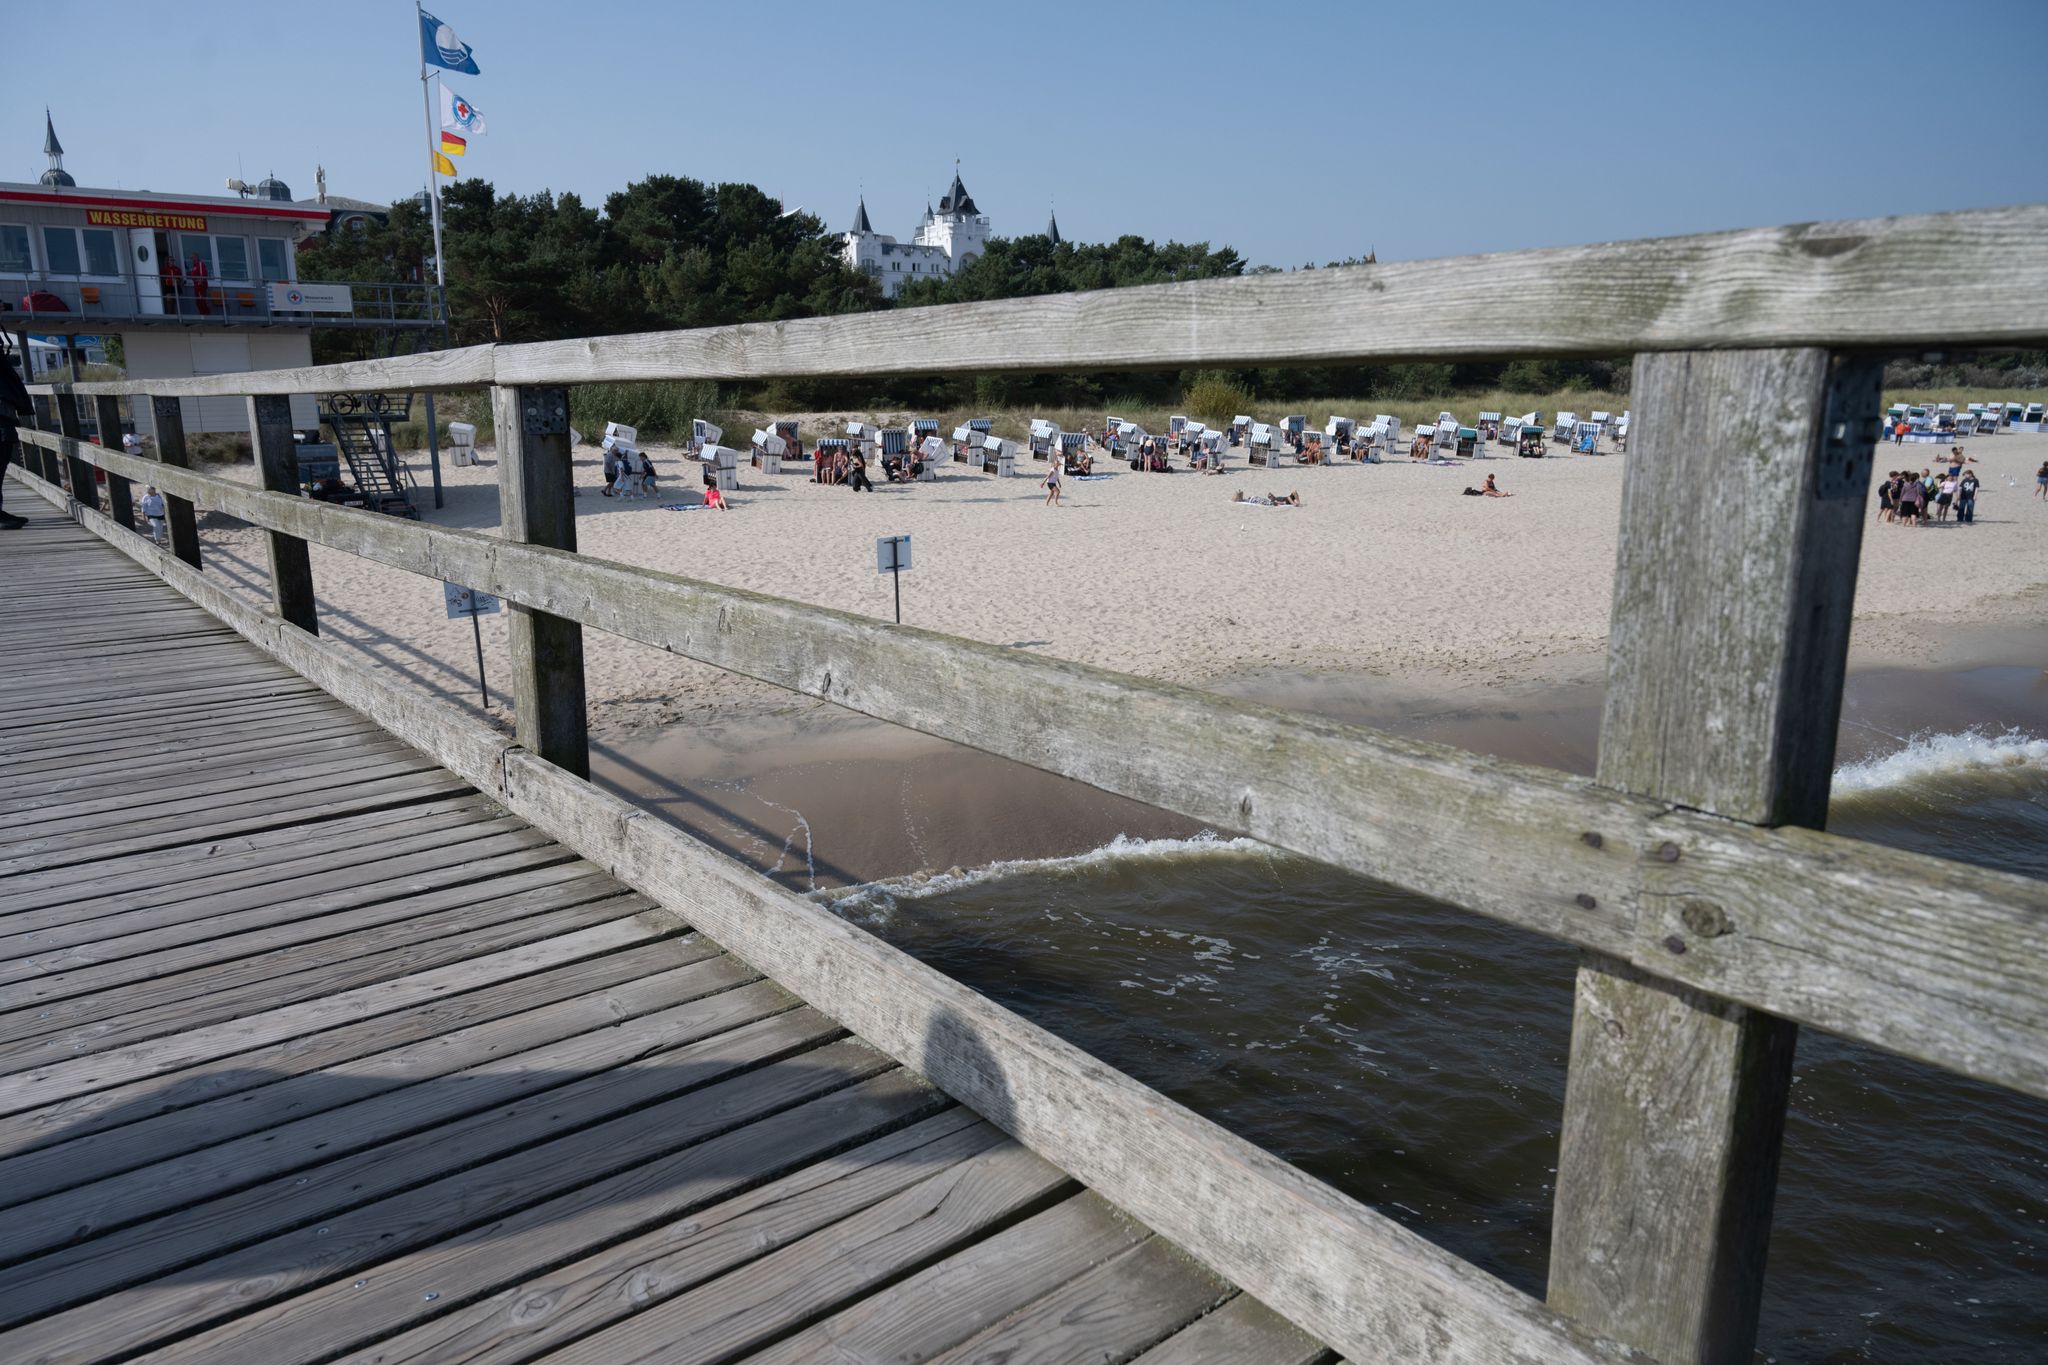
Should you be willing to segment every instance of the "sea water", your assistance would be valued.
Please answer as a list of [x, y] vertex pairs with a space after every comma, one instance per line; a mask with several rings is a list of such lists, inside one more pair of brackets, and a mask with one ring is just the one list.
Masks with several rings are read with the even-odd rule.
[[[1000, 862], [947, 875], [904, 877], [818, 894], [842, 914], [1533, 1295], [1544, 1291], [1576, 954], [1549, 940], [1244, 840], [1213, 835], [1167, 840], [1110, 839], [1084, 855]], [[1759, 1357], [1780, 1360], [2043, 1360], [2048, 1345], [2048, 1105], [1807, 1029], [1800, 1039], [1769, 1263]], [[1850, 837], [2048, 878], [2048, 740], [2025, 732], [1972, 729], [1875, 741], [1837, 773], [1829, 826]]]

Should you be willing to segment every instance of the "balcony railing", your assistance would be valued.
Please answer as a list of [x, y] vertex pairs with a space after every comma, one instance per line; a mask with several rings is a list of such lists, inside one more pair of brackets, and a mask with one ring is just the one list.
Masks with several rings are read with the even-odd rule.
[[122, 325], [424, 327], [443, 325], [446, 311], [441, 287], [430, 284], [391, 282], [274, 282], [289, 289], [303, 287], [309, 296], [346, 289], [347, 307], [321, 306], [313, 296], [297, 309], [273, 294], [273, 282], [208, 279], [200, 288], [188, 277], [139, 272], [116, 274], [71, 274], [0, 267], [0, 323], [10, 331], [72, 333], [96, 331], [101, 320]]

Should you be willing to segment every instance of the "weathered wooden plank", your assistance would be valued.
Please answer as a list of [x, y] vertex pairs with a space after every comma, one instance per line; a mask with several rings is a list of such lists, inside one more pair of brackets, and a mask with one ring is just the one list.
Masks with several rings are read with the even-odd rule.
[[[181, 400], [175, 397], [152, 396], [150, 400], [154, 429], [153, 454], [162, 465], [185, 469], [189, 463]], [[201, 551], [197, 534], [194, 508], [188, 499], [166, 494], [167, 518], [172, 554], [196, 570], [201, 567]]]
[[[539, 387], [493, 389], [493, 410], [497, 437], [501, 538], [515, 543], [545, 546], [572, 554], [576, 549], [574, 486], [568, 431], [568, 395], [565, 388]], [[580, 776], [588, 776], [588, 741], [583, 646], [580, 625], [552, 613], [517, 604], [511, 607], [508, 630], [519, 741], [530, 750]]]
[[439, 772], [425, 770], [276, 797], [271, 805], [240, 806], [213, 816], [203, 812], [132, 823], [113, 829], [52, 834], [11, 844], [5, 851], [12, 855], [0, 861], [0, 875], [89, 863], [113, 851], [124, 853], [215, 840], [224, 836], [301, 823], [321, 812], [337, 814], [400, 806], [451, 794], [460, 788]]
[[[284, 395], [261, 395], [248, 398], [249, 428], [261, 485], [267, 491], [294, 496], [300, 495], [290, 399]], [[269, 561], [273, 609], [284, 620], [310, 633], [318, 633], [317, 610], [308, 550], [305, 541], [273, 530], [265, 532]]]
[[[343, 991], [639, 913], [644, 902], [625, 895], [600, 875], [578, 875], [574, 864], [561, 864], [504, 879], [523, 888], [513, 894], [465, 901], [461, 894], [438, 893], [420, 900], [464, 907], [460, 918], [435, 927], [445, 931], [433, 934], [401, 924], [351, 935], [324, 957], [317, 950], [285, 950], [275, 967], [290, 974], [273, 978], [262, 959], [215, 967], [203, 975], [146, 982], [82, 999], [54, 1002], [15, 1020], [11, 1036], [0, 1042], [0, 1073], [18, 1072], [45, 1065], [53, 1058], [101, 1052], [225, 1021], [257, 1009]], [[361, 956], [344, 955], [346, 947], [361, 946]]]
[[1135, 1358], [1134, 1365], [1277, 1365], [1326, 1365], [1332, 1359], [1330, 1351], [1249, 1295], [1239, 1294], [1229, 1302]]
[[[364, 1352], [383, 1362], [418, 1356], [429, 1339], [434, 1360], [532, 1354], [667, 1298], [736, 1264], [757, 1260], [799, 1236], [877, 1203], [902, 1187], [960, 1183], [959, 1164], [978, 1161], [976, 1203], [996, 1206], [1027, 1181], [1065, 1179], [956, 1107], [912, 1123], [946, 1101], [899, 1070], [780, 1114], [523, 1211], [492, 1226], [490, 1238], [460, 1238], [381, 1262], [361, 1290], [343, 1281], [225, 1324], [190, 1341], [190, 1349], [221, 1365], [326, 1360], [342, 1349], [422, 1319], [431, 1319], [399, 1339], [382, 1341]], [[824, 1156], [833, 1146], [906, 1121], [912, 1124], [843, 1156]], [[538, 1275], [514, 1314], [504, 1314], [502, 1285]], [[776, 1199], [735, 1190], [808, 1162], [772, 1183]], [[928, 1196], [924, 1208], [936, 1220], [957, 1223], [963, 1215]], [[491, 1297], [436, 1319], [436, 1300], [456, 1304], [481, 1294]], [[752, 1307], [712, 1290], [730, 1321]], [[976, 1157], [993, 1145], [1005, 1147], [1006, 1167]], [[654, 1225], [654, 1229], [619, 1246], [606, 1246], [623, 1232]], [[549, 1268], [569, 1253], [605, 1248], [557, 1270]]]
[[[507, 836], [504, 848], [477, 848], [474, 860], [387, 882], [376, 890], [329, 891], [323, 904], [294, 914], [280, 913], [290, 907], [273, 905], [255, 926], [210, 925], [196, 931], [189, 925], [134, 935], [139, 942], [116, 939], [64, 950], [53, 950], [0, 965], [0, 1012], [34, 1008], [42, 1018], [53, 1002], [92, 994], [92, 1010], [129, 1007], [135, 998], [113, 995], [120, 988], [148, 982], [153, 998], [170, 998], [181, 988], [202, 993], [229, 979], [206, 972], [188, 982], [183, 974], [249, 958], [240, 970], [285, 971], [298, 962], [364, 953], [383, 940], [362, 931], [400, 924], [433, 912], [434, 905], [420, 898], [433, 894], [457, 910], [464, 894], [486, 897], [510, 883], [507, 874], [571, 866], [575, 855], [530, 830]], [[439, 937], [456, 924], [445, 920], [425, 937]], [[312, 954], [279, 955], [312, 944]]]
[[[2039, 882], [1904, 853], [1888, 856], [1889, 883], [1851, 874], [1867, 844], [1799, 841], [1685, 813], [1577, 779], [1155, 683], [619, 565], [504, 544], [491, 537], [418, 526], [202, 481], [195, 498], [252, 520], [272, 519], [319, 542], [418, 572], [446, 574], [609, 631], [1065, 775], [1605, 953], [1684, 982], [1694, 968], [1635, 930], [1647, 885], [1684, 874], [1688, 891], [1724, 905], [1739, 892], [1772, 922], [1801, 920], [1818, 895], [1850, 914], [1879, 900], [1885, 918], [1924, 936], [1908, 942], [1860, 935], [1825, 947], [1838, 964], [1829, 1026], [1841, 1033], [2032, 1094], [2048, 1097], [2048, 956], [2009, 949], [2048, 933], [2048, 889]], [[1799, 978], [1809, 955], [1781, 952], [1766, 940], [1745, 940], [1744, 1002], [1779, 1014], [1796, 1014], [1800, 1001], [1783, 984]], [[1939, 1033], [1898, 1027], [1904, 997], [1922, 997], [1922, 1010], [1961, 1000]], [[225, 619], [240, 605], [198, 582], [175, 583]], [[287, 661], [338, 692], [337, 673], [295, 652]], [[1736, 982], [1716, 967], [1692, 984], [1728, 991]], [[368, 712], [404, 733], [402, 702]], [[968, 713], [945, 700], [971, 691], [989, 703]], [[1691, 860], [1692, 842], [1710, 835], [1716, 856]], [[244, 619], [236, 626], [274, 654], [284, 655]], [[2002, 997], [2033, 1002], [2007, 1012]]]
[[156, 380], [95, 381], [31, 385], [32, 394], [54, 394], [197, 397], [210, 396], [239, 397], [252, 394], [344, 393], [377, 390], [435, 391], [478, 387], [492, 383], [492, 345], [481, 345], [402, 356], [313, 366], [198, 377], [170, 381]]
[[643, 913], [420, 971], [209, 1026], [176, 1033], [95, 1056], [70, 1058], [0, 1078], [0, 1114], [19, 1113], [74, 1096], [176, 1071], [265, 1045], [407, 1008], [450, 994], [516, 979], [572, 962], [678, 933], [672, 915]]
[[493, 373], [500, 385], [700, 377], [724, 380], [802, 375], [1084, 370], [1573, 354], [1612, 356], [1640, 351], [1804, 345], [1845, 347], [2038, 343], [2048, 325], [2048, 208], [2035, 207], [1808, 224], [1692, 236], [1177, 284], [679, 332], [600, 337], [499, 347]]
[[346, 1023], [34, 1108], [0, 1120], [0, 1168], [30, 1196], [125, 1170], [138, 1159], [126, 1128], [150, 1118], [151, 1142], [142, 1157], [174, 1155], [214, 1137], [245, 1131], [235, 1123], [264, 1126], [278, 1114], [318, 1102], [324, 1095], [323, 1069], [358, 1068], [379, 1076], [377, 1055], [388, 1051], [404, 1061], [407, 1047], [435, 1048], [442, 1038], [493, 1025], [517, 1030], [516, 1015], [558, 1008], [562, 1002], [599, 1009], [623, 1019], [635, 1013], [629, 1004], [613, 1002], [625, 992], [655, 987], [667, 974], [720, 951], [699, 936], [651, 937], [636, 946], [569, 961], [565, 965], [443, 996], [352, 1024]]
[[0, 812], [28, 811], [52, 804], [58, 798], [84, 799], [93, 794], [121, 789], [157, 792], [166, 783], [196, 781], [195, 770], [207, 764], [243, 761], [254, 771], [263, 771], [279, 762], [296, 742], [307, 755], [322, 755], [356, 745], [377, 752], [384, 736], [350, 716], [334, 715], [325, 726], [317, 723], [301, 734], [251, 735], [246, 745], [236, 745], [217, 734], [187, 747], [162, 739], [156, 752], [99, 761], [62, 761], [46, 764], [38, 759], [14, 764], [18, 772], [35, 774], [34, 778], [9, 784], [9, 798], [0, 801]]
[[[142, 878], [164, 887], [158, 894], [166, 904], [178, 898], [188, 880], [201, 882], [217, 874], [262, 875], [265, 868], [329, 855], [304, 849], [304, 830], [287, 827], [234, 837], [207, 845], [177, 847], [109, 858], [93, 869], [70, 868], [11, 877], [0, 895], [0, 912], [7, 913], [10, 927], [24, 923], [13, 916], [60, 907], [75, 901], [98, 902], [123, 890], [140, 891]], [[491, 818], [503, 812], [490, 797], [466, 790], [437, 800], [403, 808], [406, 825], [426, 832]], [[373, 833], [392, 822], [392, 811], [380, 810], [323, 820], [320, 833], [340, 840]]]
[[[1151, 1236], [1093, 1194], [1083, 1192], [850, 1306], [750, 1357], [751, 1365], [806, 1365], [821, 1360], [927, 1360], [966, 1339], [980, 1329]], [[560, 1355], [565, 1362], [599, 1362], [603, 1336], [574, 1345]], [[689, 1359], [650, 1343], [644, 1361]]]
[[[1599, 768], [1601, 781], [1749, 823], [1821, 825], [1825, 818], [1880, 395], [1877, 360], [1832, 361], [1818, 349], [1638, 356], [1632, 395], [1643, 411], [1626, 478]], [[1548, 1302], [1582, 1322], [1669, 1361], [1743, 1362], [1752, 1356], [1797, 1025], [1594, 954], [1579, 969], [1553, 1231]], [[1731, 470], [1779, 495], [1702, 514], [1691, 496]], [[1715, 937], [1715, 902], [1664, 893], [1693, 934]], [[1667, 958], [1687, 953], [1686, 936], [1664, 938]], [[1748, 906], [1735, 902], [1726, 913], [1747, 922]]]
[[[369, 1152], [374, 1159], [398, 1153], [398, 1147], [377, 1148], [417, 1132], [509, 1106], [651, 1053], [673, 1049], [788, 1011], [799, 1003], [769, 982], [744, 983], [751, 973], [722, 956], [699, 964], [681, 1003], [637, 1017], [631, 1029], [603, 1028], [558, 1039], [521, 1053], [487, 1059], [487, 1067], [383, 1091], [232, 1140], [17, 1205], [0, 1228], [0, 1260], [17, 1260], [100, 1236], [115, 1228], [207, 1200], [222, 1198], [304, 1168]], [[336, 1079], [331, 1084], [346, 1094], [347, 1082]]]
[[1088, 1365], [1125, 1359], [1168, 1337], [1232, 1295], [1233, 1289], [1156, 1236], [1090, 1270], [965, 1342], [933, 1358], [932, 1365]]
[[[130, 482], [125, 476], [109, 473], [106, 480], [107, 508], [110, 519], [121, 527], [132, 530], [135, 526], [134, 501]], [[98, 438], [101, 444], [110, 448], [122, 449], [121, 432], [120, 399], [103, 395], [93, 400]]]
[[[1073, 1190], [1067, 1177], [1021, 1147], [1007, 1142], [969, 1159], [928, 1173], [927, 1178], [796, 1241], [724, 1271], [565, 1348], [564, 1361], [682, 1361], [736, 1358], [796, 1326], [846, 1305], [847, 1315], [860, 1312], [860, 1298], [924, 1263], [982, 1239], [991, 1228]], [[1053, 1213], [1037, 1236], [1011, 1237], [1005, 1246], [1015, 1261], [999, 1268], [1016, 1278], [997, 1293], [1021, 1298], [1023, 1282], [1050, 1280], [1131, 1233], [1109, 1218]], [[861, 1348], [842, 1339], [840, 1359], [877, 1358], [853, 1354]], [[836, 1358], [829, 1346], [808, 1359]], [[922, 1359], [925, 1353], [907, 1351], [893, 1358]], [[1059, 1232], [1074, 1232], [1074, 1242], [1061, 1244]], [[933, 1301], [924, 1308], [951, 1314]]]
[[0, 1126], [0, 1152], [10, 1151], [32, 1133], [42, 1133], [41, 1146], [0, 1157], [0, 1202], [18, 1203], [113, 1177], [409, 1086], [460, 1072], [583, 1033], [611, 1028], [708, 993], [760, 979], [698, 937], [658, 960], [644, 952], [617, 954], [518, 984], [533, 994], [515, 1002], [501, 986], [474, 993], [459, 1010], [420, 1006], [391, 1020], [392, 1035], [350, 1048], [323, 1038], [316, 1047], [275, 1048], [237, 1060], [246, 1073], [230, 1083], [218, 1072], [183, 1074], [172, 1085], [145, 1083], [100, 1104], [56, 1107]]
[[91, 1357], [131, 1352], [165, 1336], [181, 1335], [364, 1266], [517, 1211], [573, 1185], [662, 1156], [888, 1070], [885, 1059], [855, 1041], [834, 1042], [772, 1067], [758, 1065], [835, 1031], [815, 1014], [799, 1009], [662, 1055], [575, 1081], [490, 1113], [432, 1130], [195, 1208], [0, 1271], [0, 1357], [31, 1358], [40, 1351]]
[[[21, 981], [41, 974], [114, 961], [300, 919], [321, 918], [332, 912], [432, 889], [451, 881], [478, 879], [462, 873], [470, 858], [556, 845], [520, 821], [509, 818], [415, 836], [412, 847], [395, 847], [352, 880], [334, 868], [332, 856], [313, 860], [300, 877], [270, 873], [261, 883], [233, 892], [194, 893], [182, 884], [161, 899], [138, 893], [140, 904], [131, 910], [81, 914], [79, 905], [54, 908], [40, 916], [0, 917], [0, 982]], [[567, 850], [558, 850], [564, 861], [575, 856]]]
[[[349, 1365], [397, 1365], [407, 1361], [470, 1362], [529, 1358], [675, 1296], [1000, 1145], [1015, 1144], [969, 1111], [955, 1106], [861, 1145], [817, 1159], [801, 1147], [787, 1155], [808, 1164], [744, 1194], [683, 1214], [701, 1192], [694, 1186], [680, 1198], [635, 1201], [635, 1219], [657, 1213], [665, 1220], [646, 1233], [509, 1286], [451, 1311], [413, 1310], [427, 1321], [338, 1360]], [[472, 1249], [457, 1241], [379, 1266], [379, 1286], [417, 1271], [440, 1284], [449, 1274], [474, 1273]], [[770, 1123], [801, 1121], [801, 1135], [814, 1135], [821, 1126], [794, 1111]], [[827, 1106], [863, 1097], [854, 1089], [813, 1103]], [[693, 1155], [699, 1163], [715, 1149], [709, 1147]], [[301, 1311], [298, 1299], [279, 1311]]]
[[[77, 453], [67, 454], [64, 463], [66, 484], [72, 498], [82, 505], [98, 510], [100, 506], [98, 487], [92, 466]], [[66, 393], [56, 397], [58, 431], [76, 445], [83, 445], [83, 430], [78, 398]]]

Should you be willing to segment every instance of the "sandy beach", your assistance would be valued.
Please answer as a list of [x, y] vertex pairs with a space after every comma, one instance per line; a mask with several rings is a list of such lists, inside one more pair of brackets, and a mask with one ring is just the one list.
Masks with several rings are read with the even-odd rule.
[[[906, 623], [1160, 679], [1257, 694], [1258, 674], [1341, 672], [1458, 689], [1545, 687], [1598, 680], [1606, 632], [1625, 456], [1503, 457], [1446, 467], [1406, 462], [1267, 470], [1235, 461], [1224, 475], [1138, 473], [1103, 461], [1109, 477], [1065, 483], [1063, 506], [1043, 507], [1042, 463], [1023, 462], [1008, 480], [947, 463], [938, 482], [880, 487], [870, 495], [743, 467], [733, 511], [664, 509], [700, 484], [700, 468], [672, 448], [650, 448], [663, 477], [660, 497], [642, 502], [600, 497], [599, 451], [576, 450], [581, 552], [890, 620], [891, 582], [874, 568], [877, 536], [911, 534], [915, 566], [901, 582]], [[2048, 456], [2048, 435], [2004, 434], [1967, 443], [1984, 483], [1975, 526], [1867, 527], [1853, 641], [1860, 666], [1942, 667], [2012, 659], [2015, 634], [2048, 624], [2048, 502], [2034, 497], [2034, 473]], [[476, 703], [474, 647], [468, 622], [447, 620], [439, 583], [313, 546], [324, 633], [456, 700]], [[687, 718], [710, 723], [812, 703], [619, 638], [585, 633], [593, 733], [615, 736]], [[487, 446], [471, 468], [444, 461], [445, 508], [433, 511], [424, 454], [412, 456], [427, 521], [490, 530], [497, 524], [496, 464]], [[255, 597], [268, 595], [261, 535], [220, 517], [202, 518], [209, 565]], [[486, 671], [504, 676], [504, 617], [483, 620]], [[1937, 446], [1884, 446], [1877, 465], [1932, 463]], [[1232, 502], [1235, 494], [1301, 492], [1303, 507], [1273, 508]], [[1462, 497], [1491, 472], [1511, 499]], [[223, 472], [251, 480], [247, 464]]]

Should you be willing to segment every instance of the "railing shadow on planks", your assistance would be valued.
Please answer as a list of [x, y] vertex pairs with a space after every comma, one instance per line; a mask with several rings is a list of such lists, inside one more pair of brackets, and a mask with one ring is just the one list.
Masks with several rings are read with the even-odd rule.
[[[1822, 834], [1885, 356], [1937, 348], [2038, 344], [2048, 335], [2048, 206], [1775, 229], [694, 331], [462, 349], [382, 361], [196, 379], [49, 386], [59, 430], [22, 433], [45, 492], [68, 485], [80, 520], [289, 665], [678, 914], [1354, 1359], [1747, 1361], [1754, 1338], [1796, 1029], [1803, 1023], [2029, 1094], [2048, 1095], [2048, 884]], [[1638, 432], [1627, 465], [1598, 775], [1590, 780], [576, 554], [565, 384], [599, 381], [1632, 353]], [[1581, 949], [1546, 1301], [1536, 1301], [587, 781], [581, 629], [609, 632], [1087, 783], [1572, 943]], [[427, 390], [494, 387], [503, 534], [414, 524], [297, 497], [287, 395], [377, 388]], [[516, 741], [319, 641], [307, 542], [502, 595], [513, 605]], [[247, 395], [262, 489], [186, 470], [180, 397]], [[238, 516], [268, 532], [274, 610], [255, 610], [201, 573], [194, 508]], [[152, 400], [158, 448], [149, 460], [79, 442], [80, 399], [97, 402], [101, 431], [117, 430], [122, 395]], [[1699, 516], [1692, 494], [1732, 466], [1751, 484], [1799, 491]], [[154, 481], [170, 499], [170, 551], [132, 533], [134, 481]]]

